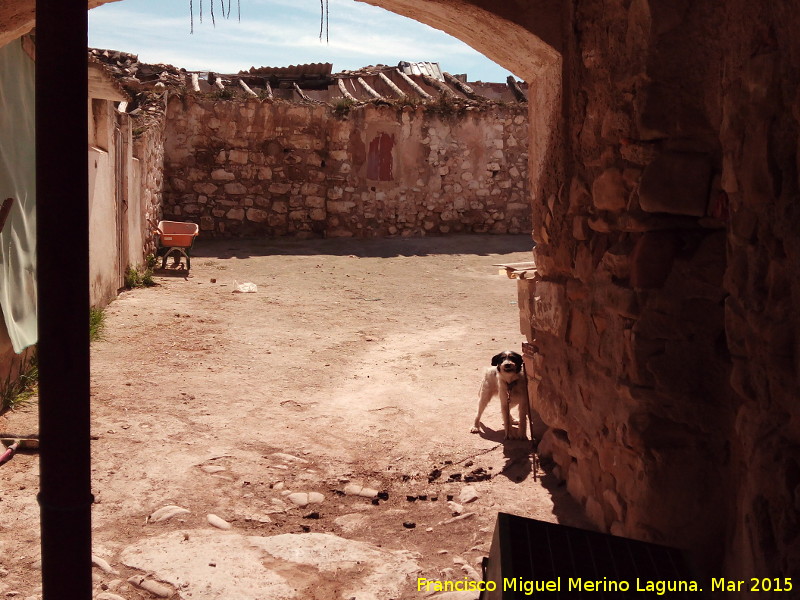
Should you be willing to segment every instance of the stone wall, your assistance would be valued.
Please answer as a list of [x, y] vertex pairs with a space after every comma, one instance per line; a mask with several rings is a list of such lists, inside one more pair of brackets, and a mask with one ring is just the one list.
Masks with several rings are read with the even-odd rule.
[[800, 53], [796, 36], [800, 19], [789, 3], [618, 1], [580, 0], [565, 14], [564, 71], [565, 175], [560, 192], [533, 205], [536, 277], [520, 282], [521, 329], [528, 341], [524, 347], [535, 405], [550, 428], [539, 447], [600, 529], [688, 549], [705, 573], [719, 577], [797, 577], [800, 572], [800, 409], [798, 398], [798, 316], [800, 255], [798, 158]]
[[[133, 148], [132, 153], [137, 162], [130, 186], [140, 195], [138, 203], [143, 213], [141, 220], [146, 229], [141, 232], [143, 239], [138, 251], [142, 256], [135, 256], [132, 242], [130, 256], [133, 264], [140, 264], [147, 254], [156, 254], [156, 242], [153, 233], [162, 217], [162, 212], [164, 181], [165, 115], [163, 110], [153, 110], [148, 112], [146, 121], [134, 128]], [[159, 105], [164, 108], [162, 103], [157, 102], [155, 107]]]
[[203, 235], [226, 236], [364, 237], [437, 234], [460, 232], [518, 233], [530, 231], [530, 211], [527, 195], [527, 107], [518, 105], [489, 104], [477, 109], [439, 102], [426, 106], [365, 106], [332, 108], [326, 105], [252, 100], [225, 100], [189, 95], [171, 97], [168, 107], [165, 153], [164, 219], [198, 221]]
[[735, 393], [730, 433], [732, 477], [731, 490], [735, 491], [736, 503], [731, 505], [730, 545], [739, 551], [729, 557], [730, 569], [746, 573], [800, 577], [800, 404], [797, 400], [800, 395], [800, 311], [800, 182], [798, 178], [798, 137], [800, 133], [800, 43], [800, 14], [793, 2], [755, 3], [736, 0], [722, 16], [723, 29], [734, 33], [726, 43], [717, 111], [721, 163], [720, 180], [721, 196], [730, 215], [727, 231], [728, 263], [723, 284], [729, 295], [725, 303], [726, 343], [732, 359], [731, 383]]

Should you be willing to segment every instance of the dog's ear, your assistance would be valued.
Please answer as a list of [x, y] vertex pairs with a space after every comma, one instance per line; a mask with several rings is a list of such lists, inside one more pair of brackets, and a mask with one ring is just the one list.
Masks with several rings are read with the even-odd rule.
[[493, 366], [497, 366], [502, 363], [503, 357], [503, 352], [492, 357], [491, 365]]

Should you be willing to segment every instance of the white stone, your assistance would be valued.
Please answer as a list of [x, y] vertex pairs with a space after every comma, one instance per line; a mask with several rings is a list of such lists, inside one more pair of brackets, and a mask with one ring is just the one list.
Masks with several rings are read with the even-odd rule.
[[155, 511], [148, 517], [148, 521], [153, 523], [162, 522], [181, 514], [188, 514], [190, 510], [174, 505], [168, 505]]
[[462, 505], [452, 501], [448, 501], [447, 504], [451, 511], [454, 515], [460, 515], [463, 513], [464, 509]]
[[459, 503], [466, 504], [472, 502], [478, 499], [478, 494], [476, 490], [473, 486], [467, 485], [460, 490], [459, 497]]
[[363, 487], [358, 495], [367, 498], [377, 498], [379, 491], [368, 487]]
[[134, 576], [128, 579], [128, 582], [139, 588], [143, 589], [156, 596], [167, 598], [173, 594], [173, 590], [168, 586], [152, 580], [146, 579], [142, 576]]
[[308, 504], [319, 504], [325, 501], [325, 497], [322, 493], [316, 492], [308, 492]]
[[214, 514], [208, 514], [207, 519], [208, 523], [215, 527], [220, 529], [225, 530], [231, 529], [232, 525], [220, 517]]
[[212, 474], [227, 470], [224, 467], [216, 465], [205, 465], [200, 468], [205, 472], [211, 474]]
[[345, 494], [350, 495], [358, 495], [361, 490], [363, 486], [355, 483], [347, 483], [344, 487]]
[[92, 564], [97, 567], [101, 569], [104, 573], [115, 573], [115, 572], [108, 562], [104, 559], [95, 555], [92, 555]]
[[294, 504], [300, 507], [304, 507], [308, 505], [309, 501], [309, 497], [307, 493], [303, 492], [296, 492], [287, 495], [287, 498]]

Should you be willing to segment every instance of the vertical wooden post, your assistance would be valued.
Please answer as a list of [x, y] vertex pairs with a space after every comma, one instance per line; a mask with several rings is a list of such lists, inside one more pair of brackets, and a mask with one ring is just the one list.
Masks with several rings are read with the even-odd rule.
[[47, 600], [91, 598], [91, 495], [89, 403], [89, 270], [87, 141], [87, 9], [85, 1], [36, 0], [36, 123], [37, 249], [39, 393], [40, 399], [40, 491], [43, 598]]

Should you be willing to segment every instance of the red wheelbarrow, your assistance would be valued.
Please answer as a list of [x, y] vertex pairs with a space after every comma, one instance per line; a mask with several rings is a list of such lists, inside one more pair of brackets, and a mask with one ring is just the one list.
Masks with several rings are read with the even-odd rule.
[[182, 255], [186, 260], [186, 267], [187, 273], [190, 269], [190, 252], [195, 239], [199, 234], [199, 227], [196, 223], [186, 222], [160, 221], [157, 226], [157, 230], [154, 232], [158, 237], [158, 241], [159, 245], [158, 254], [162, 256], [162, 263], [161, 268], [165, 269], [168, 258], [171, 254], [174, 259], [173, 267], [179, 265]]

